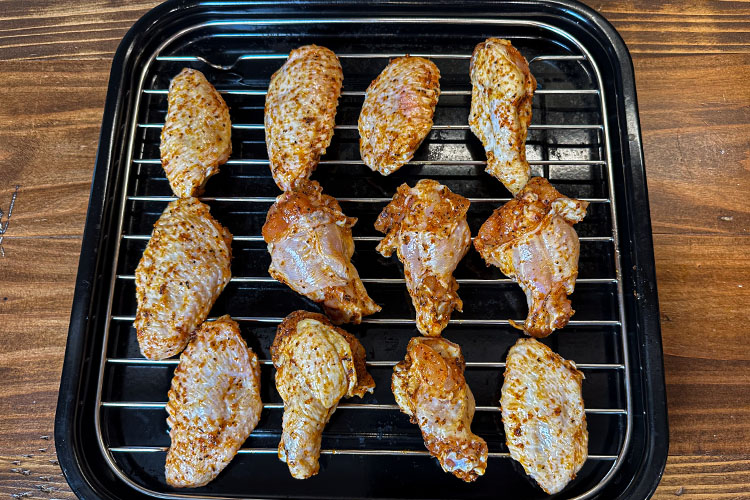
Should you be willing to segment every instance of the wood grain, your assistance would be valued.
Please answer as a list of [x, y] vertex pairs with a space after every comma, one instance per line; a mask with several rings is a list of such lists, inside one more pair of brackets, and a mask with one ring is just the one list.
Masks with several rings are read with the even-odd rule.
[[718, 500], [740, 500], [750, 498], [750, 455], [728, 459], [726, 456], [704, 455], [691, 455], [679, 456], [671, 455], [668, 460], [666, 469], [659, 488], [653, 498], [655, 500], [701, 500], [707, 499]]
[[742, 342], [743, 324], [750, 324], [750, 312], [747, 307], [750, 302], [750, 254], [742, 250], [747, 248], [748, 240], [747, 236], [679, 235], [655, 234], [657, 281], [659, 290], [664, 348], [665, 354], [706, 360], [750, 362], [750, 349]]
[[3, 0], [0, 4], [0, 60], [13, 61], [22, 61], [46, 59], [83, 61], [96, 60], [110, 61], [119, 42], [135, 21], [160, 2], [148, 1], [65, 1], [57, 2], [53, 0]]
[[[649, 187], [661, 312], [670, 423], [670, 458], [655, 499], [750, 499], [750, 348], [747, 339], [750, 320], [750, 207], [747, 202], [750, 184], [750, 2], [616, 0], [588, 1], [617, 27], [633, 55]], [[77, 264], [110, 64], [119, 41], [134, 22], [157, 2], [0, 0], [0, 103], [0, 208], [6, 209], [15, 185], [21, 185], [13, 217], [3, 243], [7, 256], [0, 259], [0, 443], [0, 495], [21, 498], [74, 498], [59, 471], [54, 452], [53, 419]]]
[[[750, 118], [750, 87], [746, 82], [749, 54], [723, 54], [715, 56], [663, 56], [649, 55], [635, 59], [641, 123], [644, 130], [644, 149], [650, 190], [659, 196], [650, 196], [654, 233], [715, 233], [748, 235], [750, 228], [750, 207], [745, 201], [750, 185], [750, 134], [746, 131]], [[670, 67], [669, 78], [664, 78], [664, 67]]]
[[[80, 233], [73, 238], [57, 238], [7, 237], [4, 242], [6, 257], [0, 259], [0, 329], [3, 341], [0, 345], [0, 378], [3, 382], [0, 395], [0, 496], [27, 495], [21, 498], [75, 498], [61, 474], [54, 449], [54, 413], [58, 390], [74, 281], [80, 249]], [[14, 217], [8, 232], [12, 234]]]
[[106, 89], [110, 60], [77, 62], [78, 68], [69, 61], [27, 61], [23, 63], [0, 61], [0, 73], [4, 75], [5, 84], [0, 89], [0, 99], [4, 104], [0, 109], [0, 141], [4, 146], [0, 151], [0, 157], [3, 167], [0, 177], [0, 206], [7, 205], [13, 187], [19, 184], [21, 188], [8, 236], [21, 237], [65, 236], [80, 237], [85, 217]]

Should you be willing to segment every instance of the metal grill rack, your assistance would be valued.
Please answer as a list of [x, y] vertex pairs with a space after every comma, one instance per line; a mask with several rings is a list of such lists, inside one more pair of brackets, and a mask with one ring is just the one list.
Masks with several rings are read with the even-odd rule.
[[[582, 243], [577, 291], [571, 298], [577, 312], [567, 327], [545, 340], [556, 352], [575, 361], [586, 376], [584, 392], [590, 437], [589, 459], [564, 498], [591, 498], [611, 479], [628, 447], [632, 421], [629, 370], [611, 154], [604, 85], [597, 65], [584, 45], [561, 29], [538, 22], [500, 19], [367, 18], [315, 20], [295, 19], [214, 21], [184, 29], [160, 45], [144, 66], [134, 103], [120, 216], [97, 391], [95, 423], [98, 442], [113, 472], [136, 490], [160, 498], [274, 496], [280, 480], [292, 484], [285, 494], [354, 497], [357, 491], [329, 492], [344, 460], [385, 476], [406, 465], [414, 482], [431, 482], [423, 495], [472, 496], [470, 487], [442, 472], [424, 448], [418, 428], [399, 412], [390, 393], [390, 370], [404, 355], [408, 340], [417, 333], [399, 262], [378, 256], [373, 249], [380, 238], [371, 224], [401, 183], [413, 184], [420, 178], [434, 178], [470, 200], [469, 222], [473, 234], [494, 209], [511, 198], [501, 184], [483, 172], [485, 153], [466, 125], [470, 99], [468, 64], [472, 46], [489, 36], [509, 38], [528, 59], [539, 86], [534, 98], [527, 153], [534, 175], [544, 175], [564, 194], [591, 202], [586, 220], [576, 226]], [[242, 333], [261, 359], [264, 409], [262, 420], [231, 465], [211, 485], [199, 490], [173, 491], [163, 483], [163, 459], [169, 442], [163, 408], [176, 359], [152, 361], [141, 358], [132, 324], [135, 313], [133, 272], [158, 217], [172, 196], [160, 165], [158, 143], [165, 112], [168, 81], [185, 65], [202, 70], [224, 96], [231, 109], [234, 153], [219, 175], [209, 181], [203, 200], [211, 206], [213, 216], [234, 233], [233, 278], [212, 312], [212, 318], [227, 312], [241, 324]], [[372, 298], [384, 307], [381, 313], [364, 319], [360, 326], [343, 325], [362, 340], [377, 387], [375, 394], [342, 402], [325, 431], [321, 474], [312, 480], [294, 483], [276, 456], [283, 405], [275, 390], [269, 349], [277, 324], [292, 310], [319, 308], [269, 277], [266, 270], [270, 261], [259, 230], [278, 191], [271, 178], [263, 138], [263, 104], [269, 75], [282, 64], [291, 48], [314, 42], [334, 49], [342, 63], [345, 78], [333, 143], [312, 177], [340, 201], [345, 214], [360, 218], [353, 231], [356, 248], [354, 261]], [[506, 351], [519, 336], [507, 319], [524, 320], [526, 301], [518, 286], [493, 268], [489, 269], [472, 248], [456, 272], [465, 312], [454, 314], [443, 336], [460, 344], [466, 358], [466, 378], [478, 402], [473, 430], [489, 442], [490, 460], [484, 481], [543, 497], [515, 468], [506, 450], [498, 404]], [[433, 59], [442, 72], [441, 91], [433, 129], [413, 161], [388, 178], [369, 171], [358, 156], [356, 122], [366, 86], [392, 58], [408, 53]], [[366, 24], [369, 38], [351, 41], [349, 33]], [[416, 39], [407, 29], [416, 25], [422, 31]], [[446, 28], [461, 41], [445, 38]], [[253, 475], [261, 466], [265, 479]]]

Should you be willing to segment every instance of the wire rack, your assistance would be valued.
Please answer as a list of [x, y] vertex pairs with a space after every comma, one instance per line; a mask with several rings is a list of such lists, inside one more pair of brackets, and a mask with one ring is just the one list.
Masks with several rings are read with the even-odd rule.
[[[360, 400], [343, 400], [324, 433], [321, 479], [341, 467], [340, 460], [354, 460], [362, 467], [399, 467], [407, 460], [416, 481], [432, 479], [451, 496], [465, 486], [442, 472], [424, 448], [419, 432], [398, 409], [389, 390], [391, 368], [404, 357], [407, 341], [417, 333], [399, 262], [378, 256], [373, 249], [380, 238], [371, 225], [401, 183], [432, 177], [472, 201], [468, 217], [473, 234], [494, 209], [511, 198], [500, 183], [484, 173], [484, 151], [467, 126], [470, 97], [468, 66], [472, 46], [488, 36], [508, 37], [526, 56], [538, 83], [526, 152], [534, 175], [544, 175], [564, 194], [590, 202], [587, 218], [577, 226], [581, 243], [580, 272], [572, 302], [577, 312], [567, 327], [544, 341], [556, 351], [575, 362], [585, 375], [584, 392], [590, 437], [590, 456], [567, 497], [591, 498], [615, 473], [629, 444], [632, 418], [616, 212], [604, 83], [588, 51], [571, 35], [541, 23], [516, 20], [473, 20], [464, 27], [459, 20], [378, 18], [350, 20], [318, 20], [311, 31], [309, 20], [228, 21], [198, 24], [166, 40], [150, 57], [141, 76], [141, 87], [133, 106], [129, 152], [117, 230], [120, 237], [115, 255], [97, 393], [96, 434], [111, 471], [138, 491], [160, 498], [275, 496], [273, 486], [234, 480], [254, 467], [263, 467], [271, 481], [291, 481], [276, 456], [283, 405], [274, 387], [269, 350], [277, 324], [294, 309], [319, 310], [316, 305], [273, 280], [266, 271], [270, 262], [259, 230], [278, 191], [270, 176], [263, 135], [263, 106], [269, 75], [283, 63], [290, 49], [308, 42], [331, 47], [341, 60], [345, 78], [333, 142], [313, 177], [341, 202], [344, 213], [360, 218], [354, 230], [355, 262], [367, 290], [384, 311], [346, 328], [360, 338], [368, 353], [368, 366], [378, 385], [375, 393]], [[221, 92], [231, 109], [234, 153], [218, 175], [209, 181], [203, 200], [211, 206], [213, 216], [234, 233], [233, 278], [215, 306], [210, 320], [227, 312], [241, 324], [242, 333], [261, 359], [264, 409], [260, 423], [228, 469], [208, 487], [193, 491], [172, 491], [163, 481], [163, 460], [169, 441], [163, 408], [176, 359], [153, 361], [140, 357], [132, 323], [135, 315], [134, 270], [149, 238], [152, 225], [173, 196], [160, 165], [158, 146], [165, 113], [168, 81], [185, 65], [202, 70]], [[505, 354], [519, 336], [508, 320], [522, 321], [526, 313], [525, 297], [517, 285], [483, 263], [473, 248], [456, 271], [465, 312], [455, 313], [443, 335], [461, 345], [466, 359], [466, 378], [477, 400], [474, 430], [488, 441], [490, 461], [484, 480], [511, 482], [538, 494], [513, 467], [505, 446], [498, 404]], [[366, 169], [358, 155], [356, 121], [366, 87], [392, 58], [408, 54], [432, 58], [441, 70], [441, 94], [432, 131], [412, 162], [387, 179]], [[347, 35], [363, 23], [385, 29], [353, 42]], [[461, 42], [445, 39], [445, 26], [460, 36], [464, 28], [472, 28]], [[416, 24], [424, 31], [417, 40], [407, 29]], [[314, 488], [290, 491], [326, 496]]]

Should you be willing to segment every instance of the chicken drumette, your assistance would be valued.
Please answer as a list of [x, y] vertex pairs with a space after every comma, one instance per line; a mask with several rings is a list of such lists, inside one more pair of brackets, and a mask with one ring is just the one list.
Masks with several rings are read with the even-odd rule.
[[528, 334], [535, 337], [544, 337], [567, 324], [574, 312], [567, 295], [573, 293], [578, 270], [579, 246], [578, 236], [572, 226], [584, 218], [588, 203], [563, 196], [543, 178], [535, 177], [530, 180], [526, 186], [516, 197], [494, 212], [482, 226], [474, 242], [476, 248], [487, 263], [499, 267], [502, 272], [517, 282], [526, 294], [529, 312], [522, 329]]
[[550, 495], [561, 491], [570, 480], [574, 479], [586, 460], [588, 452], [588, 436], [582, 392], [583, 375], [573, 362], [565, 360], [546, 346], [534, 339], [522, 338], [510, 349], [507, 359], [501, 398], [502, 416], [507, 444], [511, 457], [521, 463], [527, 473]]
[[195, 198], [182, 198], [170, 203], [156, 223], [151, 238], [135, 271], [137, 310], [134, 324], [141, 351], [145, 357], [156, 360], [173, 356], [184, 349], [192, 332], [206, 319], [215, 301], [231, 278], [231, 233], [215, 220], [210, 214], [209, 207]]
[[256, 355], [246, 344], [240, 333], [237, 323], [227, 315], [212, 322], [206, 322], [199, 328], [181, 356], [173, 377], [167, 407], [171, 444], [165, 461], [166, 482], [175, 487], [200, 487], [213, 480], [229, 463], [258, 423], [262, 408], [260, 393], [260, 366]]
[[414, 337], [409, 343], [405, 360], [396, 365], [392, 378], [392, 391], [401, 410], [411, 417], [411, 421], [419, 425], [426, 445], [431, 454], [438, 459], [443, 469], [463, 480], [469, 482], [484, 474], [487, 463], [488, 449], [486, 442], [470, 430], [475, 408], [474, 398], [464, 378], [465, 363], [459, 346], [442, 338]]
[[332, 325], [325, 316], [304, 311], [292, 312], [279, 326], [271, 350], [273, 363], [276, 369], [276, 387], [284, 402], [284, 411], [282, 425], [282, 435], [278, 450], [278, 457], [288, 465], [291, 475], [297, 479], [305, 479], [318, 473], [323, 429], [331, 417], [342, 397], [363, 397], [365, 393], [374, 391], [375, 383], [367, 371], [364, 348], [354, 336], [343, 330]]
[[269, 210], [262, 232], [272, 259], [269, 272], [272, 277], [311, 299], [322, 303], [329, 317], [336, 323], [350, 322], [359, 323], [362, 317], [379, 311], [380, 307], [369, 297], [355, 268], [350, 261], [354, 251], [351, 229], [357, 219], [344, 216], [336, 199], [324, 194], [320, 185], [315, 181], [302, 180], [297, 185], [297, 190], [283, 193]]
[[176, 197], [188, 197], [200, 195], [208, 178], [218, 173], [220, 165], [227, 161], [232, 151], [231, 136], [231, 125], [228, 107], [221, 96], [200, 71], [186, 68], [171, 81], [168, 96], [168, 110], [161, 136], [160, 152], [162, 164], [171, 187]]
[[529, 69], [526, 59], [505, 39], [490, 38], [476, 46], [471, 59], [470, 70], [472, 85], [472, 97], [469, 124], [472, 131], [481, 141], [486, 151], [487, 159], [486, 171], [498, 179], [514, 194], [521, 190], [529, 179], [530, 171], [526, 158], [525, 145], [528, 127], [532, 114], [532, 99], [537, 84]]
[[360, 151], [361, 156], [366, 165], [385, 176], [393, 173], [410, 160], [432, 127], [433, 117], [440, 92], [439, 84], [440, 72], [433, 62], [423, 58], [407, 56], [393, 60], [368, 87], [358, 123]]
[[389, 257], [395, 249], [404, 267], [405, 280], [415, 308], [417, 326], [421, 334], [438, 337], [447, 324], [454, 309], [461, 311], [463, 304], [457, 293], [458, 285], [452, 274], [458, 264], [470, 247], [471, 237], [466, 215], [470, 204], [467, 199], [452, 192], [446, 187], [433, 180], [424, 179], [418, 182], [413, 189], [404, 184], [399, 187], [393, 199], [380, 214], [375, 224], [377, 230], [386, 234], [376, 248], [384, 257]]
[[334, 131], [336, 110], [343, 81], [342, 68], [336, 55], [327, 48], [314, 45], [306, 45], [293, 50], [282, 67], [272, 75], [266, 98], [264, 117], [266, 141], [272, 175], [279, 188], [285, 191], [292, 189], [298, 180], [309, 178], [331, 141]]

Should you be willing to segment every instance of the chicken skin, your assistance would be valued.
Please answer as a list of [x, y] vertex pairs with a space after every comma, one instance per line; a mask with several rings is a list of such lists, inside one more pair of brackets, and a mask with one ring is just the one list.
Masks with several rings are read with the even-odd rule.
[[154, 226], [153, 234], [135, 271], [137, 310], [134, 324], [142, 354], [147, 358], [155, 360], [171, 357], [184, 349], [192, 332], [206, 319], [215, 301], [231, 278], [231, 233], [210, 216], [209, 207], [194, 198], [181, 198], [169, 204]]
[[368, 87], [358, 123], [360, 138], [360, 154], [365, 164], [383, 175], [389, 175], [411, 160], [420, 145], [432, 127], [433, 117], [440, 93], [439, 83], [440, 73], [437, 67], [433, 62], [423, 58], [406, 56], [392, 60], [374, 81]]
[[351, 334], [331, 324], [325, 316], [304, 311], [292, 312], [279, 326], [271, 350], [273, 363], [276, 369], [276, 387], [284, 402], [284, 411], [282, 423], [282, 435], [278, 450], [279, 459], [288, 465], [291, 475], [297, 479], [305, 479], [318, 473], [322, 433], [342, 397], [362, 396], [374, 390], [375, 383], [366, 369], [365, 350], [358, 340]]
[[268, 213], [262, 232], [272, 259], [268, 274], [299, 293], [317, 302], [322, 303], [327, 315], [337, 324], [347, 322], [360, 323], [362, 317], [380, 311], [380, 307], [369, 297], [355, 268], [351, 263], [354, 247], [351, 230], [358, 219], [344, 216], [336, 199], [322, 193], [322, 188], [316, 181], [302, 180], [297, 185], [297, 190], [286, 192], [278, 197]]
[[343, 82], [343, 72], [339, 61], [335, 54], [327, 48], [314, 45], [306, 45], [293, 50], [282, 67], [272, 75], [266, 98], [264, 115], [266, 142], [272, 175], [279, 188], [285, 191], [292, 189], [298, 180], [309, 178], [331, 141], [334, 131], [336, 110]]
[[171, 81], [168, 94], [168, 110], [161, 136], [160, 152], [162, 165], [173, 192], [178, 197], [198, 196], [202, 193], [207, 179], [219, 172], [219, 166], [227, 161], [232, 151], [231, 136], [231, 125], [228, 107], [221, 96], [200, 71], [186, 68]]
[[522, 189], [530, 177], [530, 169], [526, 159], [525, 145], [528, 127], [532, 116], [532, 100], [537, 83], [530, 71], [526, 59], [505, 39], [490, 38], [476, 46], [471, 58], [470, 67], [472, 86], [472, 97], [469, 124], [472, 131], [481, 141], [486, 151], [487, 159], [486, 171], [504, 184], [514, 195]]
[[526, 186], [516, 197], [494, 212], [482, 226], [474, 242], [475, 247], [489, 265], [495, 265], [505, 274], [518, 283], [526, 294], [529, 312], [522, 327], [511, 321], [512, 325], [535, 337], [544, 337], [565, 326], [574, 312], [567, 296], [573, 293], [578, 272], [579, 246], [578, 236], [572, 225], [584, 219], [588, 203], [563, 196], [543, 178], [535, 177], [530, 180]]
[[465, 362], [458, 345], [442, 338], [415, 337], [410, 340], [405, 360], [395, 366], [392, 378], [392, 390], [397, 403], [403, 412], [411, 417], [411, 422], [419, 425], [426, 445], [431, 455], [437, 458], [444, 470], [467, 482], [474, 481], [486, 471], [488, 448], [485, 441], [470, 430], [475, 408], [474, 397], [464, 378]]
[[509, 351], [501, 394], [502, 420], [511, 457], [521, 463], [527, 473], [549, 494], [560, 492], [582, 467], [588, 456], [588, 436], [582, 392], [582, 381], [584, 377], [573, 362], [565, 360], [546, 346], [533, 338], [521, 338]]
[[258, 423], [262, 408], [260, 393], [260, 366], [256, 355], [246, 344], [240, 333], [237, 323], [226, 315], [213, 322], [203, 323], [181, 356], [173, 378], [166, 408], [170, 433], [171, 445], [167, 454], [165, 470], [167, 483], [174, 487], [200, 487], [213, 480], [229, 463]]
[[412, 188], [405, 184], [401, 185], [393, 199], [380, 214], [375, 224], [375, 228], [386, 235], [376, 248], [383, 256], [390, 257], [395, 249], [399, 260], [403, 263], [406, 283], [416, 311], [416, 324], [421, 334], [429, 336], [439, 336], [448, 323], [453, 309], [462, 310], [463, 304], [457, 293], [458, 285], [452, 274], [458, 264], [470, 247], [471, 237], [466, 215], [470, 204], [467, 199], [452, 192], [446, 187], [433, 180], [422, 179]]

